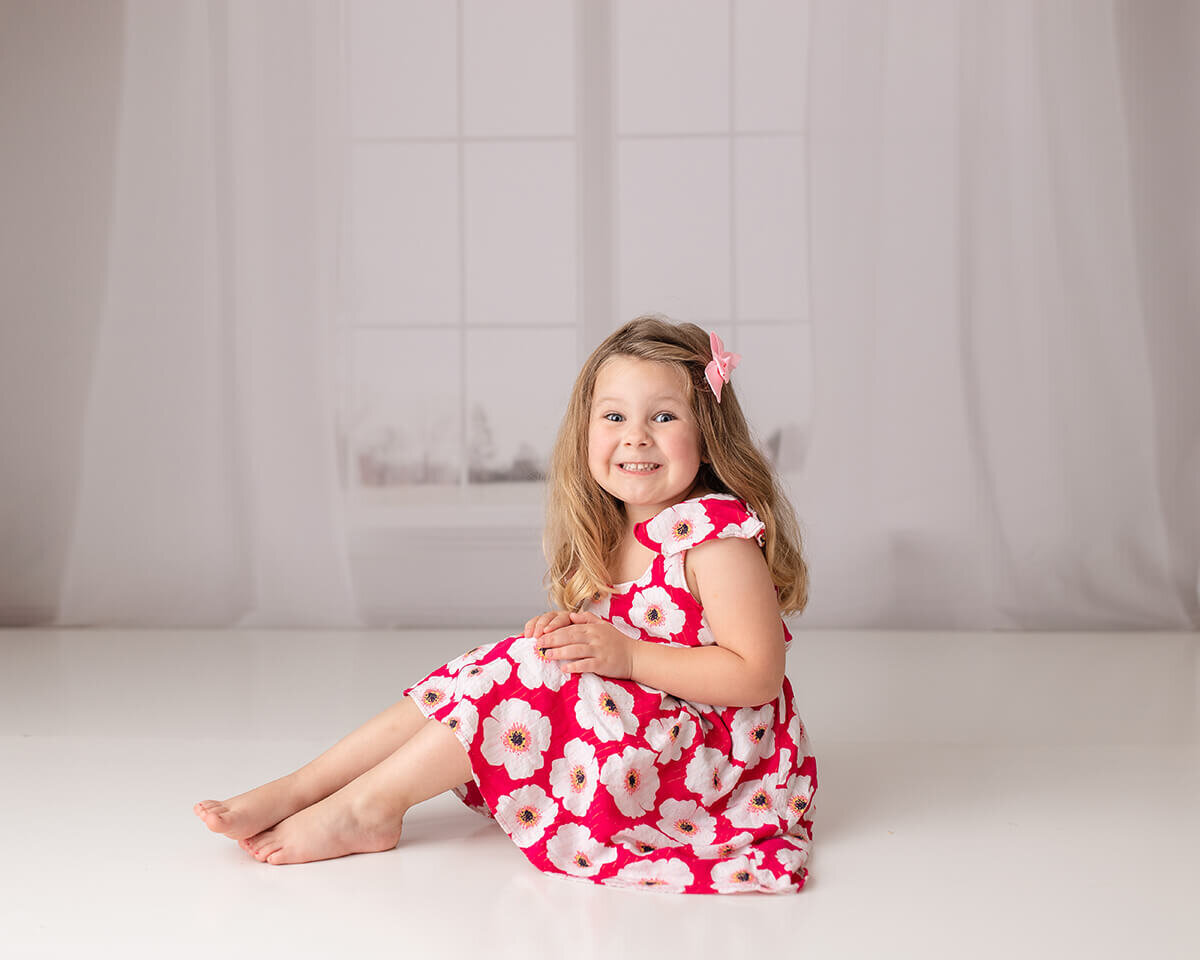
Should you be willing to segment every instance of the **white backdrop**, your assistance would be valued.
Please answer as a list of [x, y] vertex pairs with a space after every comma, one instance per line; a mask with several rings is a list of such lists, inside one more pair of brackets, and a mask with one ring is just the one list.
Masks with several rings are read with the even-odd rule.
[[[811, 432], [801, 468], [786, 475], [807, 535], [813, 602], [796, 625], [1011, 629], [1200, 627], [1200, 414], [1196, 191], [1200, 15], [1194, 4], [817, 2], [808, 5], [805, 180], [811, 350]], [[448, 581], [438, 564], [350, 563], [331, 365], [340, 191], [339, 3], [217, 3], [95, 3], [81, 19], [73, 6], [10, 4], [0, 9], [0, 134], [16, 160], [0, 189], [11, 223], [28, 223], [20, 244], [6, 231], [0, 270], [4, 338], [0, 352], [0, 617], [4, 623], [303, 626], [364, 624], [360, 581], [401, 577], [419, 594]], [[472, 595], [489, 603], [485, 569], [471, 572]]]

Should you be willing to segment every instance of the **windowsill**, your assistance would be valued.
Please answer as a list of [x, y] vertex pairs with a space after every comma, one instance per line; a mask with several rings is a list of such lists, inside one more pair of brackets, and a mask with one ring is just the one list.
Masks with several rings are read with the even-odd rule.
[[351, 529], [408, 528], [478, 529], [495, 527], [541, 529], [545, 521], [544, 482], [461, 485], [419, 485], [376, 488], [360, 488], [351, 495], [347, 507], [347, 520]]

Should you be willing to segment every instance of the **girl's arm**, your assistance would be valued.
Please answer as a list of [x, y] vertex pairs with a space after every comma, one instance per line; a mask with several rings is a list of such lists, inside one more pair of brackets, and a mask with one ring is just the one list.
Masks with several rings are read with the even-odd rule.
[[676, 647], [633, 639], [593, 613], [571, 612], [570, 623], [541, 634], [540, 648], [547, 659], [557, 661], [566, 673], [592, 672], [602, 676], [631, 679], [680, 698], [717, 706], [757, 706], [778, 697], [784, 678], [785, 642], [773, 583], [761, 552], [753, 541], [731, 538], [708, 541], [690, 549], [685, 560], [686, 572], [694, 579], [715, 644], [696, 648]]
[[694, 580], [715, 645], [693, 648], [676, 647], [647, 642], [633, 644], [631, 678], [682, 699], [723, 706], [756, 706], [778, 697], [785, 673], [785, 645], [774, 585], [761, 550], [753, 540], [732, 538], [707, 541], [689, 550], [684, 561]]

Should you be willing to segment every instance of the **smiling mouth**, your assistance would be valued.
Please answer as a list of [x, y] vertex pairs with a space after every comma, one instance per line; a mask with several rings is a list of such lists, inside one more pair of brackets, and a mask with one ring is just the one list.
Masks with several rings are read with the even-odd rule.
[[618, 465], [623, 471], [633, 473], [643, 474], [652, 473], [662, 465], [655, 463], [622, 463]]

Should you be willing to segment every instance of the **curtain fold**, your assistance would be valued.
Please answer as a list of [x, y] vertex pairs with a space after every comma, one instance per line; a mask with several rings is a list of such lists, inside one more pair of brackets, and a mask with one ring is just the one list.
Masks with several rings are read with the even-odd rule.
[[108, 276], [87, 403], [81, 474], [57, 624], [304, 626], [356, 624], [350, 584], [334, 440], [333, 364], [339, 169], [338, 5], [333, 2], [190, 3], [128, 3]]
[[[813, 442], [800, 486], [815, 557], [810, 625], [1017, 629], [1184, 628], [1198, 626], [1196, 525], [1163, 504], [1163, 477], [1195, 491], [1200, 477], [1164, 454], [1156, 434], [1158, 384], [1147, 351], [1158, 329], [1140, 299], [1131, 202], [1130, 137], [1112, 5], [1089, 2], [818, 2], [814, 6], [810, 101], [810, 197], [816, 392]], [[1183, 519], [1183, 547], [1171, 550], [1166, 517]], [[1193, 381], [1186, 400], [1200, 410], [1200, 389]]]

